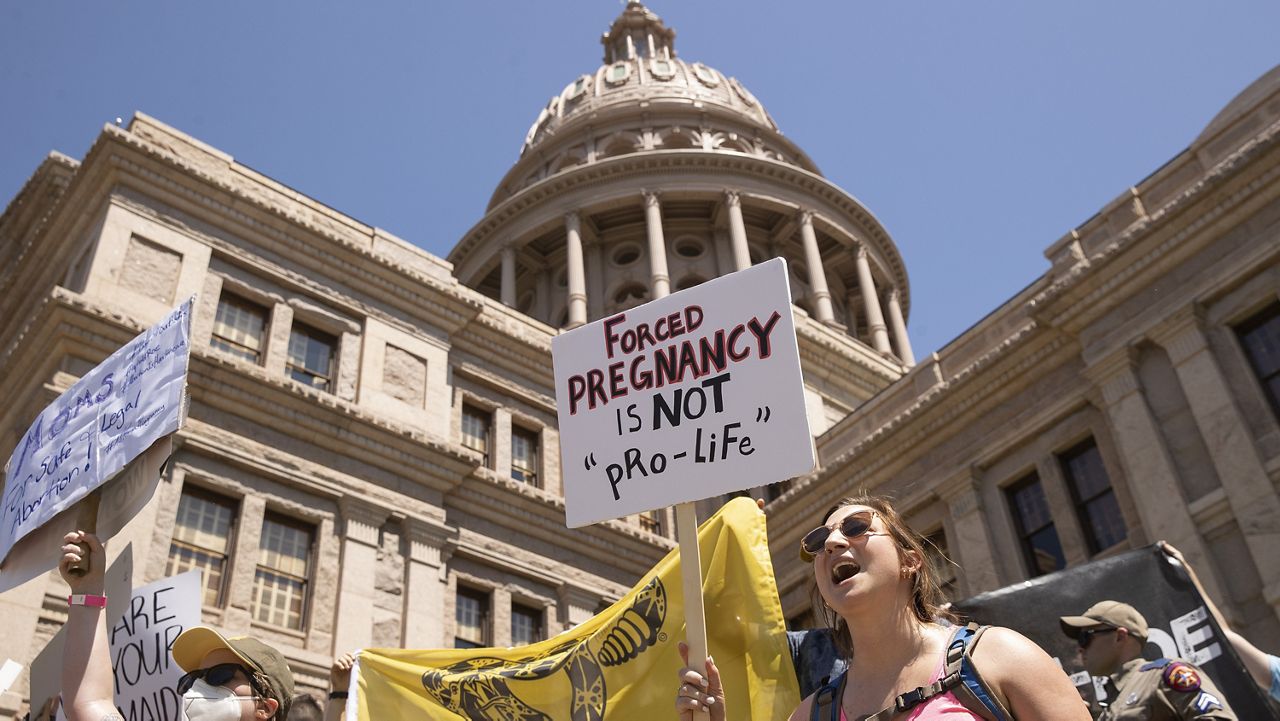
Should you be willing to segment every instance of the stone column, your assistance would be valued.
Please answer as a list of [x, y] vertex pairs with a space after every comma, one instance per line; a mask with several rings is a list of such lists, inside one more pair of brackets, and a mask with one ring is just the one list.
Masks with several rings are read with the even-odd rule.
[[1195, 311], [1188, 307], [1157, 332], [1154, 339], [1166, 348], [1204, 442], [1263, 584], [1263, 595], [1276, 611], [1280, 614], [1280, 557], [1276, 554], [1280, 545], [1280, 501], [1245, 420], [1213, 354]]
[[1036, 464], [1036, 473], [1041, 483], [1062, 549], [1066, 566], [1072, 566], [1089, 561], [1090, 552], [1077, 515], [1073, 498], [1057, 456], [1050, 454], [1038, 458]]
[[225, 612], [221, 623], [227, 627], [248, 627], [252, 616], [253, 597], [257, 566], [261, 553], [260, 548], [261, 534], [265, 513], [265, 499], [256, 495], [246, 495], [241, 502], [232, 549], [230, 577], [227, 582]]
[[858, 338], [858, 320], [859, 316], [862, 312], [862, 297], [859, 289], [855, 288], [849, 288], [846, 295], [846, 301], [848, 333], [851, 337]]
[[491, 600], [492, 637], [491, 642], [496, 647], [507, 647], [511, 645], [511, 611], [512, 599], [510, 590], [506, 587], [500, 586], [492, 589], [490, 596]]
[[583, 252], [580, 230], [580, 218], [577, 211], [565, 214], [568, 291], [568, 327], [573, 328], [585, 324], [587, 319], [585, 279]]
[[725, 202], [728, 213], [731, 245], [733, 253], [734, 270], [742, 270], [751, 266], [750, 254], [741, 206], [740, 194], [736, 191], [725, 191]]
[[493, 414], [492, 437], [490, 441], [490, 445], [492, 456], [492, 467], [502, 479], [509, 479], [511, 475], [511, 446], [512, 424], [511, 411], [504, 407], [497, 407]]
[[566, 584], [560, 586], [557, 590], [561, 618], [562, 630], [567, 630], [592, 618], [595, 614], [596, 609], [602, 600], [598, 594], [578, 587]]
[[447, 646], [445, 634], [445, 601], [448, 586], [444, 568], [451, 551], [447, 541], [455, 534], [454, 530], [436, 521], [408, 518], [404, 523], [409, 547], [409, 557], [406, 566], [406, 592], [404, 600], [404, 648], [442, 648]]
[[549, 325], [555, 322], [551, 317], [552, 310], [550, 294], [551, 288], [550, 272], [545, 268], [543, 268], [538, 271], [536, 283], [537, 283], [537, 304], [538, 318]]
[[1130, 348], [1123, 348], [1090, 364], [1083, 373], [1101, 390], [1110, 432], [1124, 468], [1126, 479], [1131, 489], [1141, 489], [1143, 500], [1137, 510], [1148, 538], [1166, 540], [1180, 549], [1196, 570], [1213, 598], [1226, 599], [1215, 565], [1203, 538], [1199, 534], [1182, 493], [1175, 466], [1156, 421], [1141, 392], [1134, 356]]
[[343, 331], [339, 336], [339, 347], [337, 351], [337, 359], [333, 391], [338, 397], [347, 400], [355, 400], [357, 387], [360, 371], [361, 349], [361, 336], [349, 329]]
[[984, 515], [976, 481], [967, 467], [961, 473], [940, 487], [938, 493], [948, 508], [955, 534], [954, 538], [949, 538], [949, 544], [961, 568], [959, 575], [963, 593], [968, 596], [999, 588], [1001, 583], [995, 560], [991, 552], [993, 544]]
[[803, 210], [800, 213], [800, 228], [806, 263], [808, 267], [809, 282], [815, 319], [825, 324], [834, 324], [834, 316], [823, 264], [819, 250], [813, 224], [813, 211]]
[[281, 299], [273, 305], [267, 331], [264, 366], [267, 373], [272, 376], [283, 376], [285, 373], [294, 314], [294, 309]]
[[859, 286], [862, 293], [864, 310], [867, 316], [868, 333], [871, 338], [873, 347], [880, 353], [892, 353], [883, 315], [879, 300], [870, 269], [869, 252], [864, 244], [858, 242], [856, 253], [856, 264]]
[[900, 358], [905, 365], [913, 367], [916, 363], [907, 332], [902, 312], [899, 290], [895, 287], [890, 290], [888, 298], [889, 321], [899, 352]]
[[208, 348], [211, 341], [213, 325], [215, 321], [223, 283], [221, 275], [210, 272], [205, 275], [204, 281], [191, 323], [191, 345], [196, 348]]
[[604, 315], [604, 283], [603, 252], [602, 245], [596, 238], [588, 238], [584, 242], [588, 305], [588, 319], [598, 319]]
[[377, 554], [380, 528], [389, 515], [388, 511], [348, 496], [341, 499], [340, 506], [344, 526], [340, 585], [338, 593], [337, 620], [334, 636], [334, 649], [354, 649], [368, 647], [372, 640], [372, 621], [371, 610], [374, 606]]
[[503, 304], [509, 307], [515, 307], [517, 301], [516, 292], [516, 257], [515, 248], [506, 245], [501, 252], [501, 288], [500, 299]]
[[651, 299], [656, 299], [667, 296], [670, 291], [670, 282], [667, 265], [666, 250], [658, 193], [644, 190], [643, 195], [645, 211], [649, 258]]

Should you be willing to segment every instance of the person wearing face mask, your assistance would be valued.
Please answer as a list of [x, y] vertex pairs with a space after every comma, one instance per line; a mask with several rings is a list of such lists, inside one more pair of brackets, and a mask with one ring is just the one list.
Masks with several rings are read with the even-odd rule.
[[[923, 538], [905, 524], [885, 497], [866, 496], [842, 499], [824, 514], [821, 524], [803, 537], [800, 556], [813, 567], [815, 605], [827, 618], [838, 653], [849, 663], [847, 672], [801, 702], [790, 717], [790, 721], [925, 721], [933, 719], [1038, 719], [1046, 721], [1090, 721], [1088, 710], [1066, 674], [1038, 645], [1006, 627], [944, 626], [939, 620], [956, 621], [942, 606], [943, 598], [925, 556]], [[676, 705], [681, 721], [708, 718], [712, 721], [736, 718], [725, 706], [722, 678], [709, 657], [706, 677], [687, 667], [681, 670]], [[687, 648], [681, 643], [681, 653], [688, 664]]]
[[[183, 718], [192, 721], [286, 721], [294, 687], [293, 677], [282, 655], [272, 647], [247, 637], [227, 638], [207, 627], [193, 627], [180, 634], [171, 648], [175, 663], [187, 673], [179, 681]], [[105, 619], [104, 572], [106, 561], [104, 546], [94, 534], [77, 531], [65, 535], [58, 570], [71, 589], [63, 652], [62, 685], [63, 709], [68, 721], [123, 721], [113, 701], [114, 681]], [[88, 571], [77, 574], [71, 570], [88, 560]]]
[[186, 716], [191, 721], [281, 721], [287, 717], [294, 690], [293, 677], [283, 656], [275, 649], [251, 637], [225, 637], [213, 629], [203, 626], [186, 629], [175, 641], [171, 650], [174, 660], [186, 673], [180, 680], [178, 686]]

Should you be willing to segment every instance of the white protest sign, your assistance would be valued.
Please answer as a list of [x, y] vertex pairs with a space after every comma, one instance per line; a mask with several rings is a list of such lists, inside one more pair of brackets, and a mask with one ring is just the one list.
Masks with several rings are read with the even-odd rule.
[[0, 667], [0, 694], [6, 692], [17, 678], [23, 667], [22, 665], [11, 659], [6, 659]]
[[108, 632], [116, 687], [115, 702], [123, 719], [147, 719], [179, 721], [181, 717], [181, 703], [175, 687], [183, 672], [172, 659], [171, 646], [182, 630], [199, 624], [201, 619], [202, 587], [200, 570], [194, 570], [149, 584], [133, 591], [128, 608], [110, 624]]
[[144, 332], [90, 371], [41, 413], [20, 441], [6, 467], [4, 494], [0, 506], [0, 562], [5, 559], [16, 542], [111, 478], [157, 440], [178, 430], [181, 420], [190, 344], [192, 298], [156, 325]]
[[816, 460], [808, 424], [785, 260], [775, 259], [586, 325], [552, 339], [552, 347], [566, 505], [566, 524], [573, 527], [787, 479], [811, 471]]

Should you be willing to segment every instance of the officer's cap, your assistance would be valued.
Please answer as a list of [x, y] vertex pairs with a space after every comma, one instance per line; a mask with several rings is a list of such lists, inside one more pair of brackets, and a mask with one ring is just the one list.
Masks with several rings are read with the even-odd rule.
[[1096, 627], [1100, 625], [1127, 629], [1131, 634], [1144, 640], [1148, 637], [1148, 625], [1146, 619], [1131, 605], [1112, 600], [1105, 600], [1092, 605], [1083, 615], [1060, 617], [1061, 628], [1066, 635], [1074, 639], [1084, 629]]

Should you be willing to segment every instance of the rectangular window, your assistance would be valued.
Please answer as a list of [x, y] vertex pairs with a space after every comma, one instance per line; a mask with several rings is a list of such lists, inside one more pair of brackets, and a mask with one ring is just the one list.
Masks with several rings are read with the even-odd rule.
[[641, 528], [652, 534], [661, 535], [662, 527], [660, 517], [660, 511], [655, 510], [639, 513], [639, 520]]
[[513, 604], [511, 616], [511, 631], [512, 645], [525, 645], [544, 640], [543, 619], [543, 610], [519, 604]]
[[1280, 421], [1280, 302], [1270, 305], [1247, 320], [1235, 329], [1244, 351], [1254, 372], [1262, 386], [1274, 414]]
[[926, 556], [926, 560], [941, 591], [949, 599], [953, 598], [957, 580], [956, 571], [957, 567], [950, 557], [945, 532], [942, 528], [926, 536], [924, 545]]
[[1016, 528], [1020, 538], [1029, 574], [1033, 577], [1045, 574], [1065, 567], [1065, 559], [1042, 485], [1037, 475], [1033, 473], [1009, 487], [1006, 491]]
[[332, 391], [333, 383], [334, 352], [337, 344], [336, 337], [298, 323], [294, 323], [290, 337], [287, 365], [287, 373], [293, 379], [320, 390]]
[[536, 486], [539, 484], [538, 463], [538, 456], [539, 436], [536, 432], [513, 426], [511, 440], [511, 478]]
[[224, 591], [231, 539], [238, 505], [231, 500], [194, 487], [187, 487], [182, 490], [165, 576], [170, 576], [196, 569], [202, 570], [203, 604], [211, 606], [221, 606]]
[[255, 620], [294, 630], [302, 630], [305, 621], [310, 561], [314, 534], [311, 525], [277, 514], [267, 513], [264, 519], [260, 542], [260, 557], [256, 572], [251, 614]]
[[489, 594], [473, 589], [459, 586], [457, 590], [455, 613], [456, 626], [454, 647], [462, 649], [486, 647], [491, 645], [489, 630]]
[[261, 364], [263, 356], [265, 329], [267, 322], [268, 312], [266, 308], [224, 291], [219, 299], [210, 344], [214, 348], [231, 354], [254, 363]]
[[1059, 461], [1071, 490], [1077, 513], [1091, 553], [1095, 554], [1127, 539], [1127, 529], [1114, 492], [1095, 441], [1091, 438], [1059, 455]]
[[463, 405], [461, 424], [462, 440], [463, 446], [481, 453], [484, 458], [484, 465], [488, 468], [490, 459], [489, 441], [491, 418], [491, 414], [469, 405]]

